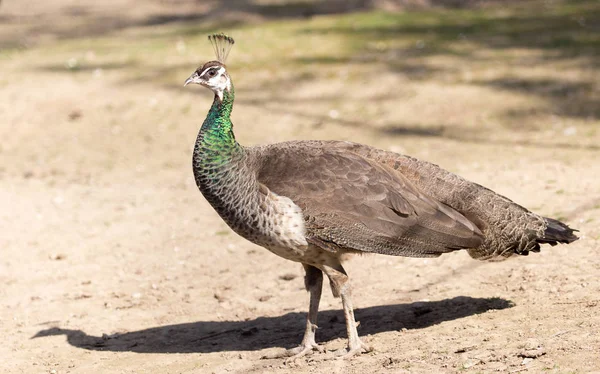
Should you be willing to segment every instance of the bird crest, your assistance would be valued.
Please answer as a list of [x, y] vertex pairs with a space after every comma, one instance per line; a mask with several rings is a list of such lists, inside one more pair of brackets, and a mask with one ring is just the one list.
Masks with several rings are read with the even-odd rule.
[[220, 63], [224, 64], [231, 49], [234, 43], [235, 43], [234, 39], [222, 33], [218, 34], [213, 34], [208, 36], [209, 40], [213, 46], [217, 59]]

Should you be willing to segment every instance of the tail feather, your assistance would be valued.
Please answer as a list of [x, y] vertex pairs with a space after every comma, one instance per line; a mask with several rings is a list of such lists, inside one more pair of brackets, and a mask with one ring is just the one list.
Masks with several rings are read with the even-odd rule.
[[543, 237], [537, 239], [536, 242], [544, 244], [549, 244], [553, 246], [559, 243], [563, 243], [567, 244], [579, 239], [580, 238], [573, 233], [579, 231], [571, 228], [565, 224], [557, 220], [550, 218], [543, 217], [547, 221], [547, 226], [545, 231]]

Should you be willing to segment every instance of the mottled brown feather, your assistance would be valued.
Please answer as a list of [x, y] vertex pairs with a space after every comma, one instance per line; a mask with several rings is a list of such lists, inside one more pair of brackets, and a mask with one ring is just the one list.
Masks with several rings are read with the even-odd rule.
[[333, 251], [343, 249], [406, 256], [437, 256], [442, 253], [465, 248], [473, 258], [488, 259], [500, 256], [508, 257], [514, 254], [527, 255], [530, 251], [539, 252], [541, 244], [569, 243], [578, 239], [572, 229], [563, 223], [540, 216], [486, 188], [447, 171], [434, 164], [403, 155], [356, 143], [340, 141], [294, 141], [252, 148], [248, 148], [258, 171], [258, 178], [275, 192], [289, 197], [303, 209], [307, 223], [308, 240], [326, 250]]
[[249, 154], [257, 154], [258, 180], [275, 193], [288, 197], [301, 208], [305, 218], [308, 241], [328, 251], [344, 250], [369, 252], [393, 255], [423, 257], [438, 256], [443, 253], [465, 248], [475, 248], [481, 245], [483, 236], [479, 228], [455, 209], [428, 196], [414, 186], [412, 182], [401, 173], [386, 165], [339, 146], [342, 142], [289, 142], [251, 148]]

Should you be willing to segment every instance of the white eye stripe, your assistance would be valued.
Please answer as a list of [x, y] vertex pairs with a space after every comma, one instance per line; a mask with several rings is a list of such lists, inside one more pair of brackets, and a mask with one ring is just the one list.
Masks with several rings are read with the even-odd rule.
[[[209, 67], [202, 71], [203, 72], [199, 75], [202, 76], [207, 72], [207, 71], [211, 69], [215, 69], [216, 67], [217, 66], [213, 66]], [[218, 73], [223, 73], [225, 69], [223, 67], [219, 67]]]

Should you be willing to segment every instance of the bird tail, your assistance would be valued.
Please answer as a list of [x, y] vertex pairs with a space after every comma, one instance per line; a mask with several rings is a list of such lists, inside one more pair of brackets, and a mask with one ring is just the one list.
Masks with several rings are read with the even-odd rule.
[[568, 244], [579, 239], [574, 233], [578, 231], [557, 220], [549, 218], [543, 217], [546, 223], [546, 227], [543, 233], [540, 237], [536, 237], [534, 242], [529, 242], [525, 248], [520, 248], [517, 242], [512, 246], [505, 247], [501, 250], [497, 250], [495, 246], [490, 250], [487, 248], [477, 248], [468, 250], [471, 257], [481, 260], [501, 261], [516, 254], [521, 255], [527, 255], [531, 252], [540, 252], [541, 249], [540, 244], [548, 244], [554, 246], [560, 243]]
[[547, 224], [545, 231], [542, 237], [538, 238], [536, 241], [541, 244], [549, 244], [553, 246], [560, 243], [568, 244], [575, 241], [580, 238], [573, 233], [577, 230], [571, 228], [565, 224], [557, 220], [550, 218], [543, 217]]

